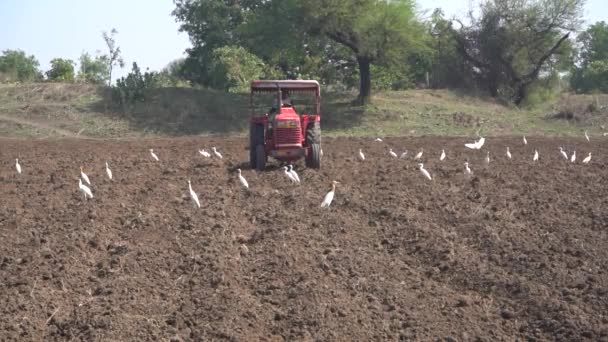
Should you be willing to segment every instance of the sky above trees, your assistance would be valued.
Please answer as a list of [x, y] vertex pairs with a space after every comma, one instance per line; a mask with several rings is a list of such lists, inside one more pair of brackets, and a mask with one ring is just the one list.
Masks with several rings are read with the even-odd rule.
[[[76, 61], [83, 51], [94, 55], [97, 50], [105, 52], [105, 45], [102, 38], [102, 31], [116, 28], [118, 32], [116, 39], [122, 51], [123, 57], [127, 66], [136, 61], [142, 69], [160, 70], [174, 59], [184, 56], [183, 51], [190, 46], [187, 34], [178, 32], [178, 25], [171, 15], [174, 5], [172, 0], [131, 0], [127, 1], [115, 0], [56, 0], [52, 1], [38, 0], [22, 0], [18, 1], [0, 1], [0, 51], [8, 49], [19, 49], [36, 56], [43, 71], [49, 69], [51, 60], [55, 58], [66, 58]], [[429, 10], [429, 16], [432, 8], [441, 7], [448, 16], [464, 16], [472, 2], [468, 0], [418, 0], [419, 8]], [[608, 0], [587, 0], [585, 11], [586, 25], [602, 20], [608, 21]], [[128, 74], [129, 67], [116, 71], [114, 76], [118, 77]]]

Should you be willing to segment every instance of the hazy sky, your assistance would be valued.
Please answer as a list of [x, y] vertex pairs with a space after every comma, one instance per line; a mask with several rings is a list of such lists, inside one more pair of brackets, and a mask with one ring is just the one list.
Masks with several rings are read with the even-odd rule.
[[[98, 50], [104, 50], [105, 46], [100, 32], [114, 28], [118, 29], [117, 41], [122, 50], [126, 67], [116, 72], [114, 77], [124, 75], [130, 70], [132, 61], [137, 61], [142, 70], [148, 67], [153, 70], [159, 70], [171, 61], [182, 56], [185, 49], [190, 45], [187, 34], [178, 32], [178, 25], [170, 14], [174, 7], [172, 0], [0, 0], [0, 50], [11, 49], [21, 49], [37, 57], [43, 70], [47, 70], [51, 59], [57, 57], [67, 58], [77, 60], [83, 50], [93, 54]], [[431, 10], [440, 6], [448, 16], [465, 14], [470, 5], [471, 0], [418, 0], [419, 8]], [[585, 11], [585, 19], [591, 23], [601, 20], [608, 21], [608, 0], [587, 0]]]

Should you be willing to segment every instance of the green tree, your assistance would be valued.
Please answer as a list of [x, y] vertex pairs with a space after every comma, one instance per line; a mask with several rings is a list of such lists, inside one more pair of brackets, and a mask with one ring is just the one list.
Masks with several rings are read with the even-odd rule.
[[104, 84], [108, 81], [109, 69], [109, 62], [107, 56], [104, 55], [100, 56], [92, 57], [87, 53], [85, 52], [81, 54], [79, 59], [80, 65], [78, 74], [77, 79], [82, 82], [90, 83], [99, 85]]
[[116, 46], [116, 41], [115, 36], [118, 32], [114, 27], [109, 33], [105, 31], [101, 33], [108, 49], [107, 61], [108, 65], [108, 85], [111, 85], [113, 67], [118, 66], [123, 69], [124, 65], [124, 62], [121, 55], [121, 51], [120, 47]]
[[74, 68], [75, 63], [72, 60], [59, 58], [54, 58], [56, 59], [51, 60], [51, 69], [46, 72], [47, 79], [50, 81], [59, 82], [73, 82], [75, 73]]
[[237, 33], [237, 28], [245, 22], [245, 17], [253, 14], [258, 2], [262, 4], [262, 0], [257, 1], [245, 0], [241, 1], [235, 0], [174, 0], [176, 7], [172, 13], [181, 24], [180, 30], [188, 33], [193, 47], [187, 50], [188, 56], [184, 63], [183, 76], [194, 83], [210, 86], [212, 72], [210, 65], [213, 58], [212, 54], [215, 49], [231, 45], [241, 45], [240, 38]]
[[360, 80], [358, 101], [363, 104], [367, 102], [371, 95], [371, 63], [382, 65], [386, 67], [401, 63], [406, 63], [407, 55], [415, 50], [422, 49], [423, 45], [417, 38], [421, 37], [423, 26], [418, 22], [414, 12], [414, 0], [395, 0], [391, 1], [375, 0], [300, 0], [300, 7], [309, 33], [322, 35], [348, 48], [357, 62]]
[[19, 81], [20, 82], [33, 82], [41, 79], [42, 75], [38, 69], [39, 63], [33, 55], [27, 56], [24, 51], [18, 50], [4, 50], [0, 58], [0, 74], [3, 74], [3, 78], [11, 82]]
[[461, 28], [452, 31], [456, 40], [459, 52], [469, 65], [470, 73], [476, 77], [482, 87], [486, 87], [492, 96], [502, 95], [512, 100], [515, 104], [519, 104], [525, 99], [529, 86], [538, 79], [541, 72], [559, 51], [562, 44], [568, 41], [570, 33], [579, 28], [584, 0], [490, 0], [481, 4], [481, 13], [479, 17], [469, 16], [470, 25], [464, 25], [459, 21]]
[[211, 65], [212, 74], [211, 75], [211, 86], [218, 89], [223, 89], [229, 92], [243, 92], [249, 90], [250, 80], [263, 78], [264, 74], [265, 66], [262, 60], [241, 47], [226, 46], [214, 50]]
[[592, 25], [578, 36], [577, 41], [580, 46], [576, 64], [572, 73], [571, 81], [571, 85], [574, 90], [578, 92], [590, 92], [595, 91], [608, 92], [608, 25], [603, 20]]

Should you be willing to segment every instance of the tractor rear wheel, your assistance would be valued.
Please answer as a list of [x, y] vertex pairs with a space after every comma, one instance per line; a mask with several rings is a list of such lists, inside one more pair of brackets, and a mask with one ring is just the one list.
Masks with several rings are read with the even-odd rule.
[[257, 152], [256, 150], [258, 145], [264, 145], [264, 126], [259, 124], [250, 124], [250, 144], [249, 148], [250, 152], [250, 167], [253, 169], [257, 168]]
[[321, 158], [321, 131], [319, 122], [315, 122], [310, 124], [309, 123], [306, 133], [306, 143], [309, 148], [308, 154], [306, 157], [306, 167], [312, 168], [319, 169], [321, 164], [320, 160]]
[[265, 169], [265, 165], [267, 160], [265, 149], [263, 144], [259, 145], [258, 144], [255, 148], [256, 162], [255, 169], [258, 171], [262, 171]]

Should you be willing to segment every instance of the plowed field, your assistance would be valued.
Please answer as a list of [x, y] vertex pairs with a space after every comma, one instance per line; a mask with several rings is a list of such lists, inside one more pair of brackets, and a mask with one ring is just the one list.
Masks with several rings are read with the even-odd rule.
[[[371, 139], [324, 139], [323, 167], [318, 171], [306, 169], [302, 163], [295, 165], [303, 184], [294, 186], [276, 165], [261, 173], [249, 170], [244, 138], [217, 138], [127, 141], [90, 141], [80, 140], [34, 141], [0, 140], [0, 340], [168, 341], [235, 340], [239, 341], [326, 340], [358, 341], [379, 340], [513, 341], [518, 340], [608, 341], [608, 139], [570, 140], [529, 137], [525, 147], [519, 138], [489, 138], [481, 151], [464, 150], [465, 138], [400, 138], [376, 142]], [[94, 199], [85, 201], [77, 186], [81, 164], [91, 180]], [[329, 211], [318, 208], [332, 179], [340, 182]], [[423, 163], [434, 179], [429, 181], [422, 177], [412, 156], [424, 147]], [[203, 158], [196, 150], [217, 146], [225, 159]], [[558, 146], [577, 151], [578, 161], [570, 164], [558, 152]], [[195, 210], [188, 195], [188, 178], [200, 199], [202, 208]], [[241, 167], [252, 189], [244, 192], [238, 181], [236, 169]], [[388, 154], [389, 146], [400, 154], [407, 147], [409, 159], [392, 159]], [[112, 182], [105, 176], [105, 160], [115, 174]], [[362, 163], [354, 156], [361, 147], [368, 158]], [[473, 175], [464, 175], [463, 162], [469, 160]], [[594, 159], [587, 166], [579, 162], [591, 151]], [[18, 175], [13, 164], [18, 156], [24, 173]], [[161, 161], [152, 161], [148, 149], [153, 147]], [[532, 162], [533, 149], [539, 150], [540, 161]], [[441, 163], [438, 157], [444, 147], [448, 158]], [[513, 160], [505, 158], [506, 146], [510, 146]], [[485, 164], [486, 151], [490, 151], [491, 163]]]

